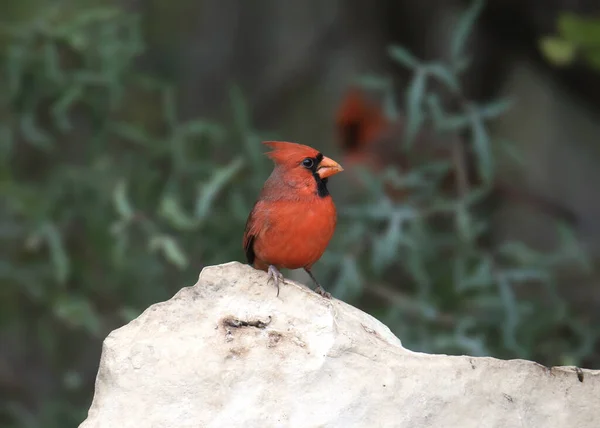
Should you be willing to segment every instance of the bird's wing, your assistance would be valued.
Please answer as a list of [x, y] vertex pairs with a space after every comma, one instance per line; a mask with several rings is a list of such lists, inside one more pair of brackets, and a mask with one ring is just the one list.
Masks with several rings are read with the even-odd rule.
[[245, 230], [243, 238], [243, 247], [245, 252], [246, 258], [248, 263], [252, 265], [255, 260], [255, 255], [253, 245], [254, 245], [254, 241], [260, 230], [261, 226], [260, 212], [262, 211], [260, 206], [264, 203], [260, 200], [255, 203], [249, 215], [246, 223]]

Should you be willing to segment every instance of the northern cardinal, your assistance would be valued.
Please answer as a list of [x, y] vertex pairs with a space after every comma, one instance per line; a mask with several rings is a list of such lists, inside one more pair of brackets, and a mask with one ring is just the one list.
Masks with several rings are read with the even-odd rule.
[[[424, 128], [417, 134], [413, 143], [410, 155], [402, 150], [404, 127], [402, 118], [392, 121], [386, 117], [380, 105], [364, 91], [353, 86], [348, 91], [337, 111], [336, 126], [338, 142], [344, 152], [344, 162], [346, 166], [362, 165], [377, 173], [387, 166], [394, 166], [402, 172], [407, 172], [417, 164], [434, 160], [452, 160], [454, 155], [452, 145], [444, 138], [434, 134], [431, 130]], [[576, 223], [577, 217], [572, 211], [544, 197], [521, 188], [517, 188], [497, 180], [493, 185], [489, 200], [508, 199], [535, 207], [572, 224]], [[474, 161], [466, 150], [463, 169], [466, 186], [480, 184], [480, 179]], [[457, 169], [453, 168], [442, 179], [441, 190], [448, 193], [456, 193], [457, 185]], [[407, 191], [388, 188], [388, 193], [394, 200], [402, 200], [406, 195]]]
[[243, 238], [243, 245], [248, 263], [258, 269], [268, 271], [268, 281], [272, 279], [279, 295], [279, 283], [284, 280], [283, 275], [279, 272], [280, 268], [294, 269], [303, 268], [316, 284], [315, 292], [327, 298], [331, 297], [316, 280], [311, 271], [312, 265], [320, 259], [333, 235], [337, 220], [336, 208], [327, 187], [328, 178], [344, 170], [337, 162], [325, 156], [317, 150], [308, 146], [289, 142], [268, 141], [263, 143], [273, 150], [266, 155], [275, 162], [275, 167], [263, 187], [257, 201], [249, 214]]

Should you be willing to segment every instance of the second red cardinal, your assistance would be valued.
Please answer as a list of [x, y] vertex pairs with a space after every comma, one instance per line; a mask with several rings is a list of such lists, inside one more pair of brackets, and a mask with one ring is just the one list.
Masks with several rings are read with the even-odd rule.
[[[337, 110], [336, 124], [337, 140], [344, 153], [344, 163], [351, 171], [353, 166], [362, 165], [378, 173], [386, 167], [392, 166], [403, 173], [409, 172], [420, 162], [430, 162], [434, 160], [452, 160], [452, 150], [445, 137], [437, 135], [428, 128], [424, 128], [416, 135], [410, 158], [402, 149], [405, 122], [401, 116], [395, 121], [389, 120], [378, 103], [370, 97], [368, 92], [356, 87], [350, 87]], [[527, 205], [571, 224], [577, 224], [577, 215], [559, 202], [519, 186], [512, 185], [496, 179], [487, 201], [505, 200]], [[474, 160], [468, 156], [465, 160], [465, 175], [469, 186], [478, 186], [481, 182]], [[457, 181], [456, 168], [451, 168], [443, 178], [440, 189], [447, 195], [456, 193]], [[395, 200], [403, 200], [407, 195], [407, 190], [387, 188], [388, 196]]]
[[316, 280], [311, 271], [312, 265], [320, 259], [333, 235], [337, 220], [336, 208], [327, 188], [328, 178], [344, 170], [339, 164], [311, 147], [295, 143], [270, 141], [264, 143], [273, 150], [266, 154], [274, 161], [275, 167], [265, 184], [248, 218], [243, 238], [243, 245], [248, 263], [259, 269], [267, 271], [277, 287], [279, 294], [279, 282], [283, 280], [283, 275], [279, 272], [280, 268], [294, 269], [303, 268], [310, 276], [317, 286], [315, 291], [326, 297], [331, 297]]

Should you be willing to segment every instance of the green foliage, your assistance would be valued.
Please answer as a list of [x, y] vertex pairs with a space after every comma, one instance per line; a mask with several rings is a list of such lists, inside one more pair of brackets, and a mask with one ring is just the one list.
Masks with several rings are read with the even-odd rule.
[[[333, 250], [326, 254], [326, 263], [339, 266], [342, 277], [335, 290], [336, 295], [349, 299], [362, 291], [379, 299], [373, 306], [362, 304], [390, 326], [409, 348], [429, 352], [452, 353], [533, 359], [547, 364], [576, 363], [591, 355], [590, 343], [594, 343], [598, 336], [557, 293], [558, 275], [564, 267], [589, 272], [589, 262], [566, 225], [557, 225], [562, 242], [550, 253], [537, 251], [518, 241], [488, 243], [491, 214], [481, 209], [495, 182], [495, 158], [499, 151], [506, 150], [509, 158], [519, 157], [511, 143], [491, 137], [487, 123], [509, 110], [514, 101], [501, 99], [481, 105], [467, 99], [461, 88], [462, 73], [469, 62], [465, 47], [471, 29], [483, 3], [477, 1], [462, 15], [448, 49], [452, 54], [447, 62], [439, 61], [423, 62], [401, 46], [389, 48], [390, 57], [414, 73], [407, 89], [404, 108], [386, 106], [394, 91], [389, 78], [372, 76], [359, 80], [365, 87], [383, 92], [386, 112], [404, 111], [405, 135], [398, 140], [410, 155], [417, 149], [416, 138], [426, 127], [446, 144], [450, 159], [430, 159], [402, 174], [390, 169], [379, 176], [363, 174], [371, 199], [370, 205], [343, 206], [338, 235], [347, 236], [338, 248], [353, 248], [352, 256], [340, 256]], [[466, 155], [467, 151], [473, 153], [481, 184], [466, 183]], [[442, 189], [442, 179], [451, 169], [456, 175], [455, 192], [450, 194]], [[389, 195], [389, 188], [410, 190], [409, 196], [399, 201]], [[359, 278], [346, 288], [350, 270]], [[573, 332], [562, 336], [554, 332]]]
[[[99, 342], [111, 331], [134, 318], [149, 305], [171, 297], [180, 287], [194, 283], [202, 266], [242, 259], [241, 238], [246, 218], [270, 168], [240, 88], [233, 87], [230, 94], [231, 118], [224, 124], [198, 118], [182, 122], [177, 111], [178, 89], [139, 71], [135, 61], [145, 50], [138, 17], [115, 8], [43, 9], [32, 21], [2, 28], [0, 96], [0, 231], [4, 252], [0, 265], [0, 332], [23, 340], [29, 348], [30, 370], [41, 365], [52, 375], [50, 394], [44, 395], [34, 384], [0, 385], [0, 395], [17, 387], [24, 391], [0, 401], [0, 424], [44, 428], [74, 426], [83, 419], [90, 402], [95, 372], [89, 370], [89, 358], [99, 358]], [[403, 174], [391, 169], [379, 175], [361, 172], [364, 194], [349, 201], [337, 201], [340, 215], [336, 237], [314, 272], [337, 297], [364, 308], [388, 324], [409, 348], [421, 351], [530, 358], [549, 364], [567, 362], [576, 364], [590, 353], [590, 344], [596, 337], [555, 292], [557, 268], [584, 259], [567, 230], [563, 230], [563, 245], [551, 254], [536, 252], [520, 242], [505, 242], [493, 248], [482, 247], [480, 239], [489, 229], [489, 219], [476, 209], [495, 179], [494, 140], [486, 125], [512, 106], [508, 99], [480, 105], [463, 98], [460, 77], [468, 65], [465, 45], [482, 3], [476, 1], [461, 21], [450, 44], [450, 62], [423, 62], [401, 47], [390, 47], [389, 55], [415, 72], [402, 109], [397, 103], [390, 79], [372, 77], [364, 82], [382, 92], [386, 115], [396, 118], [403, 109], [407, 114], [405, 146], [410, 153], [422, 128], [429, 125], [452, 145], [467, 133], [483, 183], [449, 196], [441, 190], [440, 178], [450, 169], [461, 170], [460, 160], [429, 161]], [[411, 190], [409, 198], [399, 202], [389, 196], [388, 188]], [[575, 334], [562, 337], [554, 332], [564, 327]], [[446, 97], [460, 101], [457, 108], [448, 108]], [[465, 153], [456, 146], [457, 160]]]
[[558, 19], [557, 26], [558, 34], [556, 35], [542, 37], [539, 42], [540, 50], [548, 60], [557, 66], [567, 66], [573, 63], [576, 59], [580, 58], [590, 66], [595, 69], [600, 69], [600, 18], [581, 17], [571, 13], [562, 13]]
[[233, 125], [228, 127], [201, 119], [182, 122], [178, 119], [175, 88], [138, 73], [134, 61], [144, 51], [139, 18], [115, 8], [88, 8], [73, 15], [55, 12], [18, 26], [3, 27], [1, 113], [2, 156], [0, 162], [2, 205], [0, 223], [5, 252], [1, 265], [0, 329], [19, 335], [32, 330], [37, 337], [26, 339], [25, 347], [41, 346], [36, 365], [51, 364], [51, 371], [65, 380], [54, 385], [54, 398], [39, 397], [31, 390], [28, 399], [45, 403], [34, 415], [24, 402], [8, 400], [0, 404], [0, 420], [8, 418], [15, 426], [71, 427], [80, 422], [89, 403], [93, 377], [81, 379], [87, 346], [95, 346], [94, 359], [100, 355], [98, 344], [110, 330], [126, 323], [151, 304], [168, 298], [182, 286], [192, 284], [203, 266], [241, 258], [241, 235], [247, 214], [269, 168], [258, 137], [250, 127], [248, 114], [239, 90], [232, 89]]

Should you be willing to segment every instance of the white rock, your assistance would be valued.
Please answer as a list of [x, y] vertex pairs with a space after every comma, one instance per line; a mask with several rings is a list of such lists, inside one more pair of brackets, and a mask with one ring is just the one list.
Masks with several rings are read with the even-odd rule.
[[325, 299], [296, 283], [282, 284], [279, 299], [272, 283], [266, 284], [266, 275], [238, 262], [204, 268], [196, 286], [184, 288], [168, 301], [153, 305], [135, 320], [111, 333], [104, 343], [93, 403], [81, 428], [288, 427], [542, 427], [600, 427], [600, 372], [584, 370], [577, 374], [575, 368], [547, 368], [529, 361], [420, 354], [406, 350], [388, 328], [369, 315], [340, 301]]

